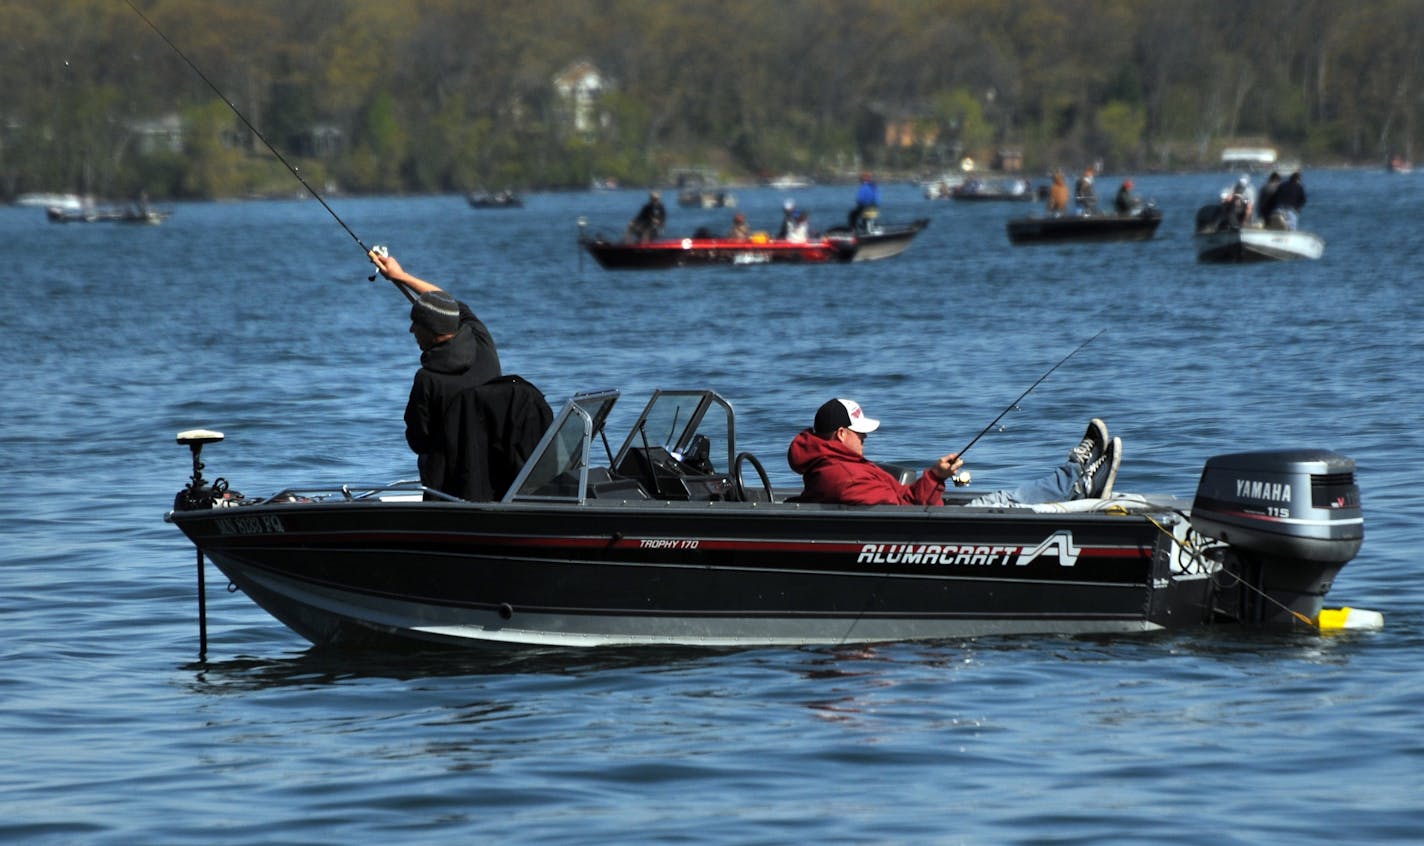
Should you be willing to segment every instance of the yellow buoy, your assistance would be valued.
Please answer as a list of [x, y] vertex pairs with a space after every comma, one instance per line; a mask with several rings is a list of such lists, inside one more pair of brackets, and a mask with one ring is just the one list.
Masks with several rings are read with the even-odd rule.
[[1370, 630], [1383, 628], [1383, 615], [1379, 612], [1348, 607], [1343, 607], [1338, 609], [1322, 609], [1316, 621], [1317, 627], [1322, 631], [1353, 630]]

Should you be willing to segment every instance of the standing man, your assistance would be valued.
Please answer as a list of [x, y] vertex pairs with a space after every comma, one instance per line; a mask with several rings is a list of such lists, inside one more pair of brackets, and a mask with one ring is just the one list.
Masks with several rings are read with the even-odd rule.
[[1068, 207], [1069, 195], [1065, 177], [1061, 170], [1055, 169], [1052, 175], [1052, 184], [1049, 190], [1047, 209], [1050, 214], [1057, 215], [1065, 213]]
[[404, 415], [408, 445], [417, 454], [422, 485], [443, 490], [446, 477], [444, 417], [448, 401], [463, 389], [485, 384], [502, 373], [496, 345], [488, 329], [469, 307], [435, 285], [418, 278], [403, 269], [395, 258], [378, 249], [368, 254], [382, 276], [417, 295], [412, 303], [409, 328], [421, 350], [421, 365], [415, 376]]
[[627, 229], [626, 240], [631, 243], [645, 243], [658, 237], [664, 228], [666, 217], [666, 210], [661, 200], [660, 192], [652, 189], [649, 193], [649, 199], [641, 208], [639, 212], [630, 222]]
[[1257, 214], [1263, 224], [1269, 228], [1271, 224], [1270, 218], [1275, 210], [1275, 195], [1282, 182], [1279, 172], [1272, 170], [1258, 195]]
[[860, 185], [857, 192], [855, 205], [848, 216], [848, 223], [853, 230], [858, 229], [867, 211], [878, 208], [879, 202], [878, 186], [870, 172], [863, 172], [860, 177]]
[[1298, 220], [1300, 211], [1306, 203], [1306, 194], [1300, 172], [1296, 170], [1277, 190], [1273, 198], [1274, 202], [1274, 210], [1284, 216], [1287, 230], [1294, 230], [1298, 228]]
[[1086, 214], [1096, 213], [1097, 203], [1097, 198], [1094, 185], [1095, 170], [1090, 166], [1084, 170], [1082, 175], [1077, 181], [1075, 187], [1075, 200], [1081, 211]]

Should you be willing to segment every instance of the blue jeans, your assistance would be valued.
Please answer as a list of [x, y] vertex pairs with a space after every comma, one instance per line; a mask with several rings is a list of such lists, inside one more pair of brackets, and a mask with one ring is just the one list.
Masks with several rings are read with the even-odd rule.
[[969, 501], [966, 505], [995, 507], [1014, 506], [1026, 506], [1043, 503], [1067, 501], [1075, 498], [1073, 490], [1082, 473], [1082, 466], [1076, 461], [1068, 460], [1048, 475], [1014, 489], [995, 491]]

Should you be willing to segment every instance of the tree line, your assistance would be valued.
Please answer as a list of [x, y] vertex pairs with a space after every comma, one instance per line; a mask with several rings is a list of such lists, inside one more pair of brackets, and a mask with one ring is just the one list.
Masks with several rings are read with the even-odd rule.
[[[986, 163], [1002, 148], [1019, 149], [1029, 171], [1099, 161], [1118, 171], [1208, 166], [1224, 144], [1240, 139], [1262, 139], [1311, 164], [1379, 162], [1391, 155], [1409, 156], [1424, 105], [1424, 0], [1195, 0], [1189, 3], [1116, 0], [380, 0], [131, 0], [213, 84], [221, 96], [123, 0], [0, 0], [7, 44], [0, 61], [0, 198], [31, 190], [205, 198], [291, 190], [290, 176], [234, 114], [224, 97], [313, 184], [356, 193], [585, 186], [595, 176], [639, 185], [660, 182], [679, 165], [708, 164], [735, 178], [789, 172], [818, 176], [871, 168], [923, 173], [951, 166], [964, 155]], [[610, 81], [595, 103], [597, 121], [579, 132], [552, 79], [583, 60]], [[181, 118], [181, 149], [143, 149], [133, 127], [169, 114]]]

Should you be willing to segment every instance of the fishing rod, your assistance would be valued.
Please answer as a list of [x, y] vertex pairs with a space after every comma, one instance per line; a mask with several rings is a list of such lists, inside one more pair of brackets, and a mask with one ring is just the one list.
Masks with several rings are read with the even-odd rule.
[[[255, 126], [195, 63], [134, 4], [133, 0], [125, 0], [126, 4], [193, 70], [232, 111], [241, 121], [272, 153], [352, 238], [368, 259], [372, 249], [367, 246], [314, 188], [305, 179], [299, 172]], [[393, 282], [409, 301], [415, 301], [415, 296], [406, 286]], [[389, 255], [383, 246], [375, 250], [382, 255]], [[374, 274], [368, 279], [375, 280]]]
[[[1017, 407], [1019, 403], [1051, 374], [1107, 330], [1104, 328], [1083, 342], [1055, 364], [1024, 391], [987, 426], [976, 435], [956, 456], [962, 458], [963, 454], [994, 427], [1007, 413]], [[868, 594], [866, 602], [852, 621], [838, 643], [845, 644], [854, 629], [865, 615], [876, 597], [876, 591], [879, 585], [887, 576], [888, 571], [882, 573]], [[972, 474], [965, 470], [951, 477], [952, 483], [958, 487], [969, 486], [972, 481]]]
[[975, 443], [992, 429], [1010, 411], [1018, 407], [1018, 403], [1062, 365], [1106, 331], [1104, 328], [1081, 344], [1065, 356], [1042, 375], [1022, 393], [992, 421], [982, 430], [961, 450], [956, 455], [961, 458]]

